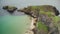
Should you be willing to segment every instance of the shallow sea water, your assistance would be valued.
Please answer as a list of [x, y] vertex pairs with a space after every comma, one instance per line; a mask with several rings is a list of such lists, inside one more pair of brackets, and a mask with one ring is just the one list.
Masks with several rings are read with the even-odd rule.
[[28, 16], [27, 15], [21, 16], [10, 16], [6, 15], [8, 16], [0, 16], [0, 34], [23, 34], [26, 32], [26, 28], [27, 30], [30, 25], [30, 20]]

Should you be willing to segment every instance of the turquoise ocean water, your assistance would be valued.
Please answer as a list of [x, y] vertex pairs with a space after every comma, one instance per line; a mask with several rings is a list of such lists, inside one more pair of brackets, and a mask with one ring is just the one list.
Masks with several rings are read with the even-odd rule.
[[0, 34], [24, 34], [26, 30], [30, 25], [30, 21], [28, 16], [24, 15], [25, 16], [0, 16]]

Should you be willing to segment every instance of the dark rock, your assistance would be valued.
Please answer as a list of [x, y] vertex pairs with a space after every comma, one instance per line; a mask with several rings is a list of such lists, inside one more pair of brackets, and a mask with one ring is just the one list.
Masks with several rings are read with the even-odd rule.
[[6, 10], [11, 14], [16, 10], [17, 10], [17, 8], [13, 6], [3, 6], [3, 9]]

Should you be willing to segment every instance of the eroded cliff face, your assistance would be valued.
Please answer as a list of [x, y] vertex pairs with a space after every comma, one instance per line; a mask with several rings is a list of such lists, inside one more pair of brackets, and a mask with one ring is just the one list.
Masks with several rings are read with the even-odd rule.
[[[33, 24], [30, 26], [34, 26], [29, 28], [33, 28], [29, 31], [31, 31], [34, 33], [32, 34], [59, 34], [58, 31], [58, 26], [55, 25], [54, 22], [55, 24], [53, 17], [54, 19], [54, 17], [59, 15], [59, 12], [56, 8], [56, 7], [49, 5], [44, 5], [40, 6], [30, 6], [26, 8], [22, 9], [20, 9], [17, 11], [23, 12], [33, 18], [31, 23]], [[35, 19], [37, 20], [34, 20]], [[34, 24], [35, 24], [36, 25], [34, 25]]]
[[[38, 25], [37, 27], [38, 27], [38, 31], [39, 33], [44, 34], [45, 33], [45, 34], [59, 34], [59, 32], [58, 32], [58, 26], [57, 25], [55, 25], [54, 19], [53, 19], [55, 16], [52, 15], [51, 13], [50, 16], [43, 14], [40, 15], [39, 19], [40, 18], [37, 25]], [[43, 33], [41, 33], [41, 31], [42, 31]], [[40, 30], [42, 30], [40, 31]], [[56, 19], [56, 18], [55, 18]], [[39, 31], [40, 31], [40, 32]]]

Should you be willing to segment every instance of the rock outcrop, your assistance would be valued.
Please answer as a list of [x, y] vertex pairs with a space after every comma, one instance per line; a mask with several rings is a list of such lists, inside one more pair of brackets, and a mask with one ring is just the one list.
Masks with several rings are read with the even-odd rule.
[[3, 6], [3, 9], [6, 10], [11, 14], [16, 10], [17, 10], [17, 8], [13, 6]]
[[[53, 17], [58, 16], [59, 15], [59, 11], [56, 9], [56, 7], [50, 5], [42, 5], [42, 6], [30, 6], [26, 8], [20, 9], [18, 10], [19, 12], [24, 12], [26, 14], [32, 17], [32, 18], [36, 18], [36, 21], [34, 20], [34, 22], [32, 22], [35, 27], [34, 29], [31, 29], [34, 32], [34, 34], [60, 34], [58, 33], [58, 27], [56, 25], [55, 26], [53, 21]], [[36, 25], [34, 25], [35, 23]], [[34, 23], [34, 22], [36, 22]]]

